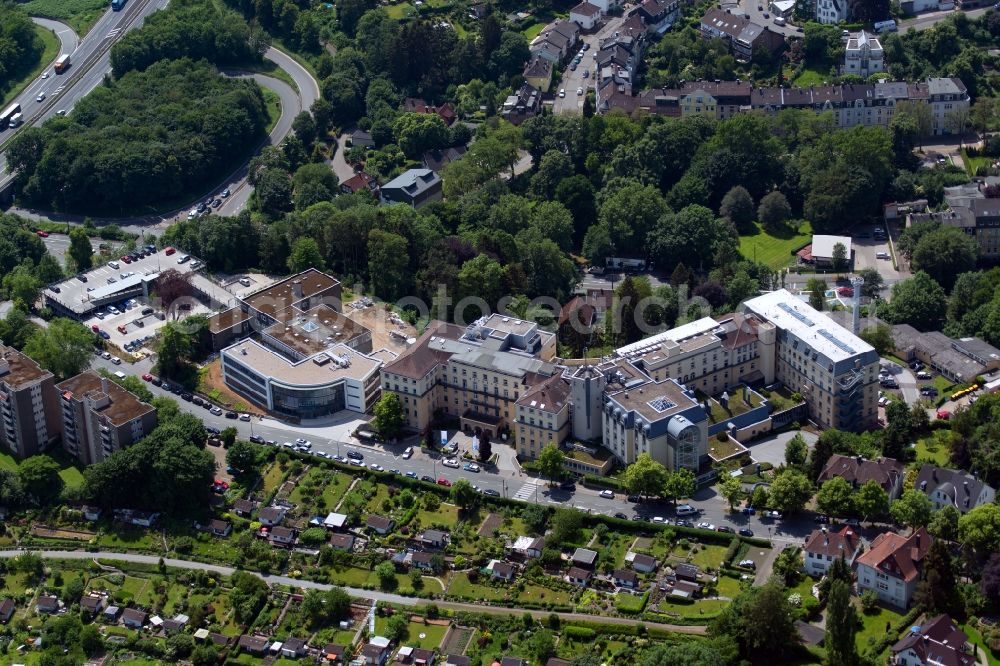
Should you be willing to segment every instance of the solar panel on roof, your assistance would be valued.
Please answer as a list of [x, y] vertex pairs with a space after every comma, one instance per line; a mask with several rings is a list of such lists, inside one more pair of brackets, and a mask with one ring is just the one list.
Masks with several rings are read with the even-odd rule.
[[849, 354], [855, 354], [856, 350], [841, 340], [834, 336], [835, 335], [828, 330], [822, 329], [818, 331], [818, 333], [833, 344], [843, 351]]
[[803, 324], [812, 327], [814, 324], [809, 318], [786, 303], [778, 303], [777, 306], [787, 313], [794, 317]]

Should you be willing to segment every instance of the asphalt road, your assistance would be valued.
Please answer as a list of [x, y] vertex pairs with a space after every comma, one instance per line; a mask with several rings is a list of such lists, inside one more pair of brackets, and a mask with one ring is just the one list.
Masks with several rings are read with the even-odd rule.
[[[21, 103], [24, 118], [24, 126], [43, 121], [55, 115], [58, 110], [71, 110], [74, 105], [102, 81], [105, 74], [110, 72], [109, 51], [114, 41], [127, 31], [141, 24], [147, 15], [167, 5], [167, 0], [130, 0], [122, 11], [116, 12], [109, 10], [100, 18], [83, 39], [79, 40], [72, 53], [71, 66], [61, 75], [50, 74], [49, 79], [40, 81], [43, 85], [33, 84], [16, 100]], [[13, 179], [6, 171], [5, 157], [0, 155], [0, 191]], [[68, 43], [77, 42], [74, 36], [59, 34], [64, 49]], [[15, 130], [8, 129], [0, 135], [0, 142], [5, 142], [14, 135]], [[46, 93], [46, 99], [40, 103], [34, 100], [43, 89]], [[65, 27], [53, 22], [47, 22], [58, 26]]]
[[[911, 28], [919, 31], [927, 29], [932, 27], [949, 16], [961, 10], [947, 10], [949, 11], [932, 12], [920, 15], [919, 16], [901, 21], [899, 27], [900, 32], [904, 32]], [[964, 12], [968, 18], [972, 19], [980, 17], [991, 8], [985, 7]]]
[[[596, 33], [589, 35], [582, 35], [581, 43], [576, 47], [574, 53], [579, 53], [585, 43], [589, 45], [575, 71], [570, 69], [568, 63], [557, 88], [565, 90], [565, 97], [560, 97], [557, 92], [553, 106], [553, 114], [582, 114], [585, 97], [588, 90], [594, 87], [597, 76], [594, 55], [599, 49], [600, 40], [611, 36], [618, 30], [624, 21], [623, 17], [611, 17], [606, 22]], [[586, 70], [590, 72], [588, 78], [584, 78], [582, 73]], [[577, 88], [582, 88], [584, 94], [577, 95]]]

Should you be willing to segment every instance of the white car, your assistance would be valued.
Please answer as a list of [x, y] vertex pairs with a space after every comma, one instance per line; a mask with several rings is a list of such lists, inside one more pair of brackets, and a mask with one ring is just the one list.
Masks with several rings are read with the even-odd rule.
[[217, 416], [222, 414], [223, 412], [224, 411], [220, 408], [222, 407], [215, 406], [209, 411], [213, 414]]
[[888, 397], [884, 396], [883, 396], [878, 399], [878, 405], [881, 406], [887, 406], [889, 402], [889, 401]]
[[446, 467], [453, 468], [459, 468], [460, 466], [458, 460], [454, 458], [444, 460], [442, 464]]
[[120, 365], [122, 361], [121, 360], [121, 359], [117, 357], [114, 357], [110, 359], [112, 364], [116, 365]]
[[408, 445], [402, 454], [403, 459], [408, 459], [412, 457], [413, 453], [413, 447]]
[[668, 522], [664, 517], [660, 516], [654, 516], [652, 519], [652, 523], [659, 524], [664, 524]]
[[384, 468], [380, 465], [376, 463], [371, 463], [369, 466], [371, 470], [375, 471], [380, 472], [384, 471]]
[[44, 101], [46, 97], [46, 93], [42, 91], [36, 98], [36, 102], [40, 103]]
[[560, 89], [558, 96], [561, 98], [565, 98], [565, 89]]
[[613, 499], [615, 496], [613, 491], [609, 489], [607, 489], [600, 492], [600, 497], [608, 499]]
[[583, 95], [584, 90], [583, 89], [582, 87], [578, 87], [577, 90], [577, 94], [578, 96]]
[[708, 522], [702, 522], [697, 525], [697, 527], [701, 529], [705, 529], [714, 531], [716, 527], [712, 524]]
[[49, 72], [44, 72], [41, 77], [43, 79], [48, 79], [50, 75]]
[[239, 415], [239, 420], [246, 422], [248, 422], [252, 419], [248, 413], [243, 413]]

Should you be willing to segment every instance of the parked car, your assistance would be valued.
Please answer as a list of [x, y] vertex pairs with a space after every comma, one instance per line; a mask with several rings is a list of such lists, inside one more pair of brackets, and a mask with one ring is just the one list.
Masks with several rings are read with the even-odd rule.
[[607, 499], [613, 499], [615, 496], [613, 491], [609, 489], [604, 490], [600, 492], [600, 497]]
[[250, 422], [251, 418], [250, 414], [246, 413], [241, 413], [238, 419], [245, 422]]
[[932, 374], [926, 371], [922, 370], [916, 373], [917, 379], [922, 380], [928, 380], [932, 379]]
[[698, 524], [697, 527], [700, 529], [715, 531], [715, 525], [709, 522], [705, 521]]
[[436, 480], [436, 484], [445, 487], [450, 487], [453, 483], [444, 477], [440, 477]]
[[363, 460], [364, 456], [356, 450], [350, 449], [352, 450], [348, 450], [346, 454], [349, 459]]
[[756, 566], [754, 561], [750, 559], [744, 559], [739, 562], [738, 566], [742, 568], [755, 569]]
[[482, 490], [483, 494], [495, 497], [499, 497], [500, 495], [499, 491], [489, 488]]
[[413, 453], [413, 447], [411, 446], [407, 446], [402, 455], [403, 459], [408, 459], [412, 457]]
[[445, 467], [454, 468], [459, 468], [460, 465], [457, 459], [453, 458], [448, 458], [450, 459], [445, 459], [442, 463]]
[[934, 397], [938, 396], [939, 392], [937, 388], [929, 386], [923, 387], [920, 391], [921, 395], [928, 397]]
[[223, 411], [221, 407], [215, 406], [213, 406], [210, 410], [211, 413], [215, 415], [222, 415]]
[[463, 470], [477, 473], [481, 470], [478, 464], [472, 462], [468, 462], [463, 466]]
[[657, 524], [669, 524], [668, 520], [661, 516], [655, 516], [653, 517], [652, 518], [652, 523]]
[[734, 528], [725, 525], [721, 525], [717, 527], [717, 531], [723, 533], [727, 533], [731, 534], [735, 533]]
[[620, 512], [616, 512], [614, 515], [615, 518], [624, 519], [622, 520], [627, 520], [628, 518], [625, 513]]
[[753, 537], [754, 533], [751, 529], [747, 528], [741, 528], [738, 532], [740, 536], [749, 537]]

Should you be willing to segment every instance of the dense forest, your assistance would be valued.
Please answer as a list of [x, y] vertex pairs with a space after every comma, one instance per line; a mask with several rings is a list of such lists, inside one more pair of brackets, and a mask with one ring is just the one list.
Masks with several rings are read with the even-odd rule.
[[9, 92], [14, 82], [27, 74], [32, 67], [36, 66], [43, 53], [44, 46], [35, 29], [34, 25], [24, 12], [11, 1], [0, 2], [0, 100]]
[[173, 0], [169, 10], [156, 12], [146, 19], [142, 29], [131, 31], [115, 44], [111, 51], [111, 61], [116, 77], [132, 70], [143, 70], [161, 59], [190, 58], [194, 60], [205, 59], [219, 66], [249, 63], [258, 60], [267, 46], [266, 35], [258, 28], [254, 30], [235, 12], [201, 0]]
[[219, 179], [263, 138], [269, 120], [261, 90], [252, 81], [223, 78], [211, 64], [186, 60], [160, 61], [143, 71], [133, 71], [98, 88], [78, 103], [70, 117], [58, 118], [19, 134], [8, 150], [9, 165], [17, 174], [22, 198], [32, 204], [65, 211], [121, 214], [178, 200], [185, 195], [196, 195], [209, 184]]

